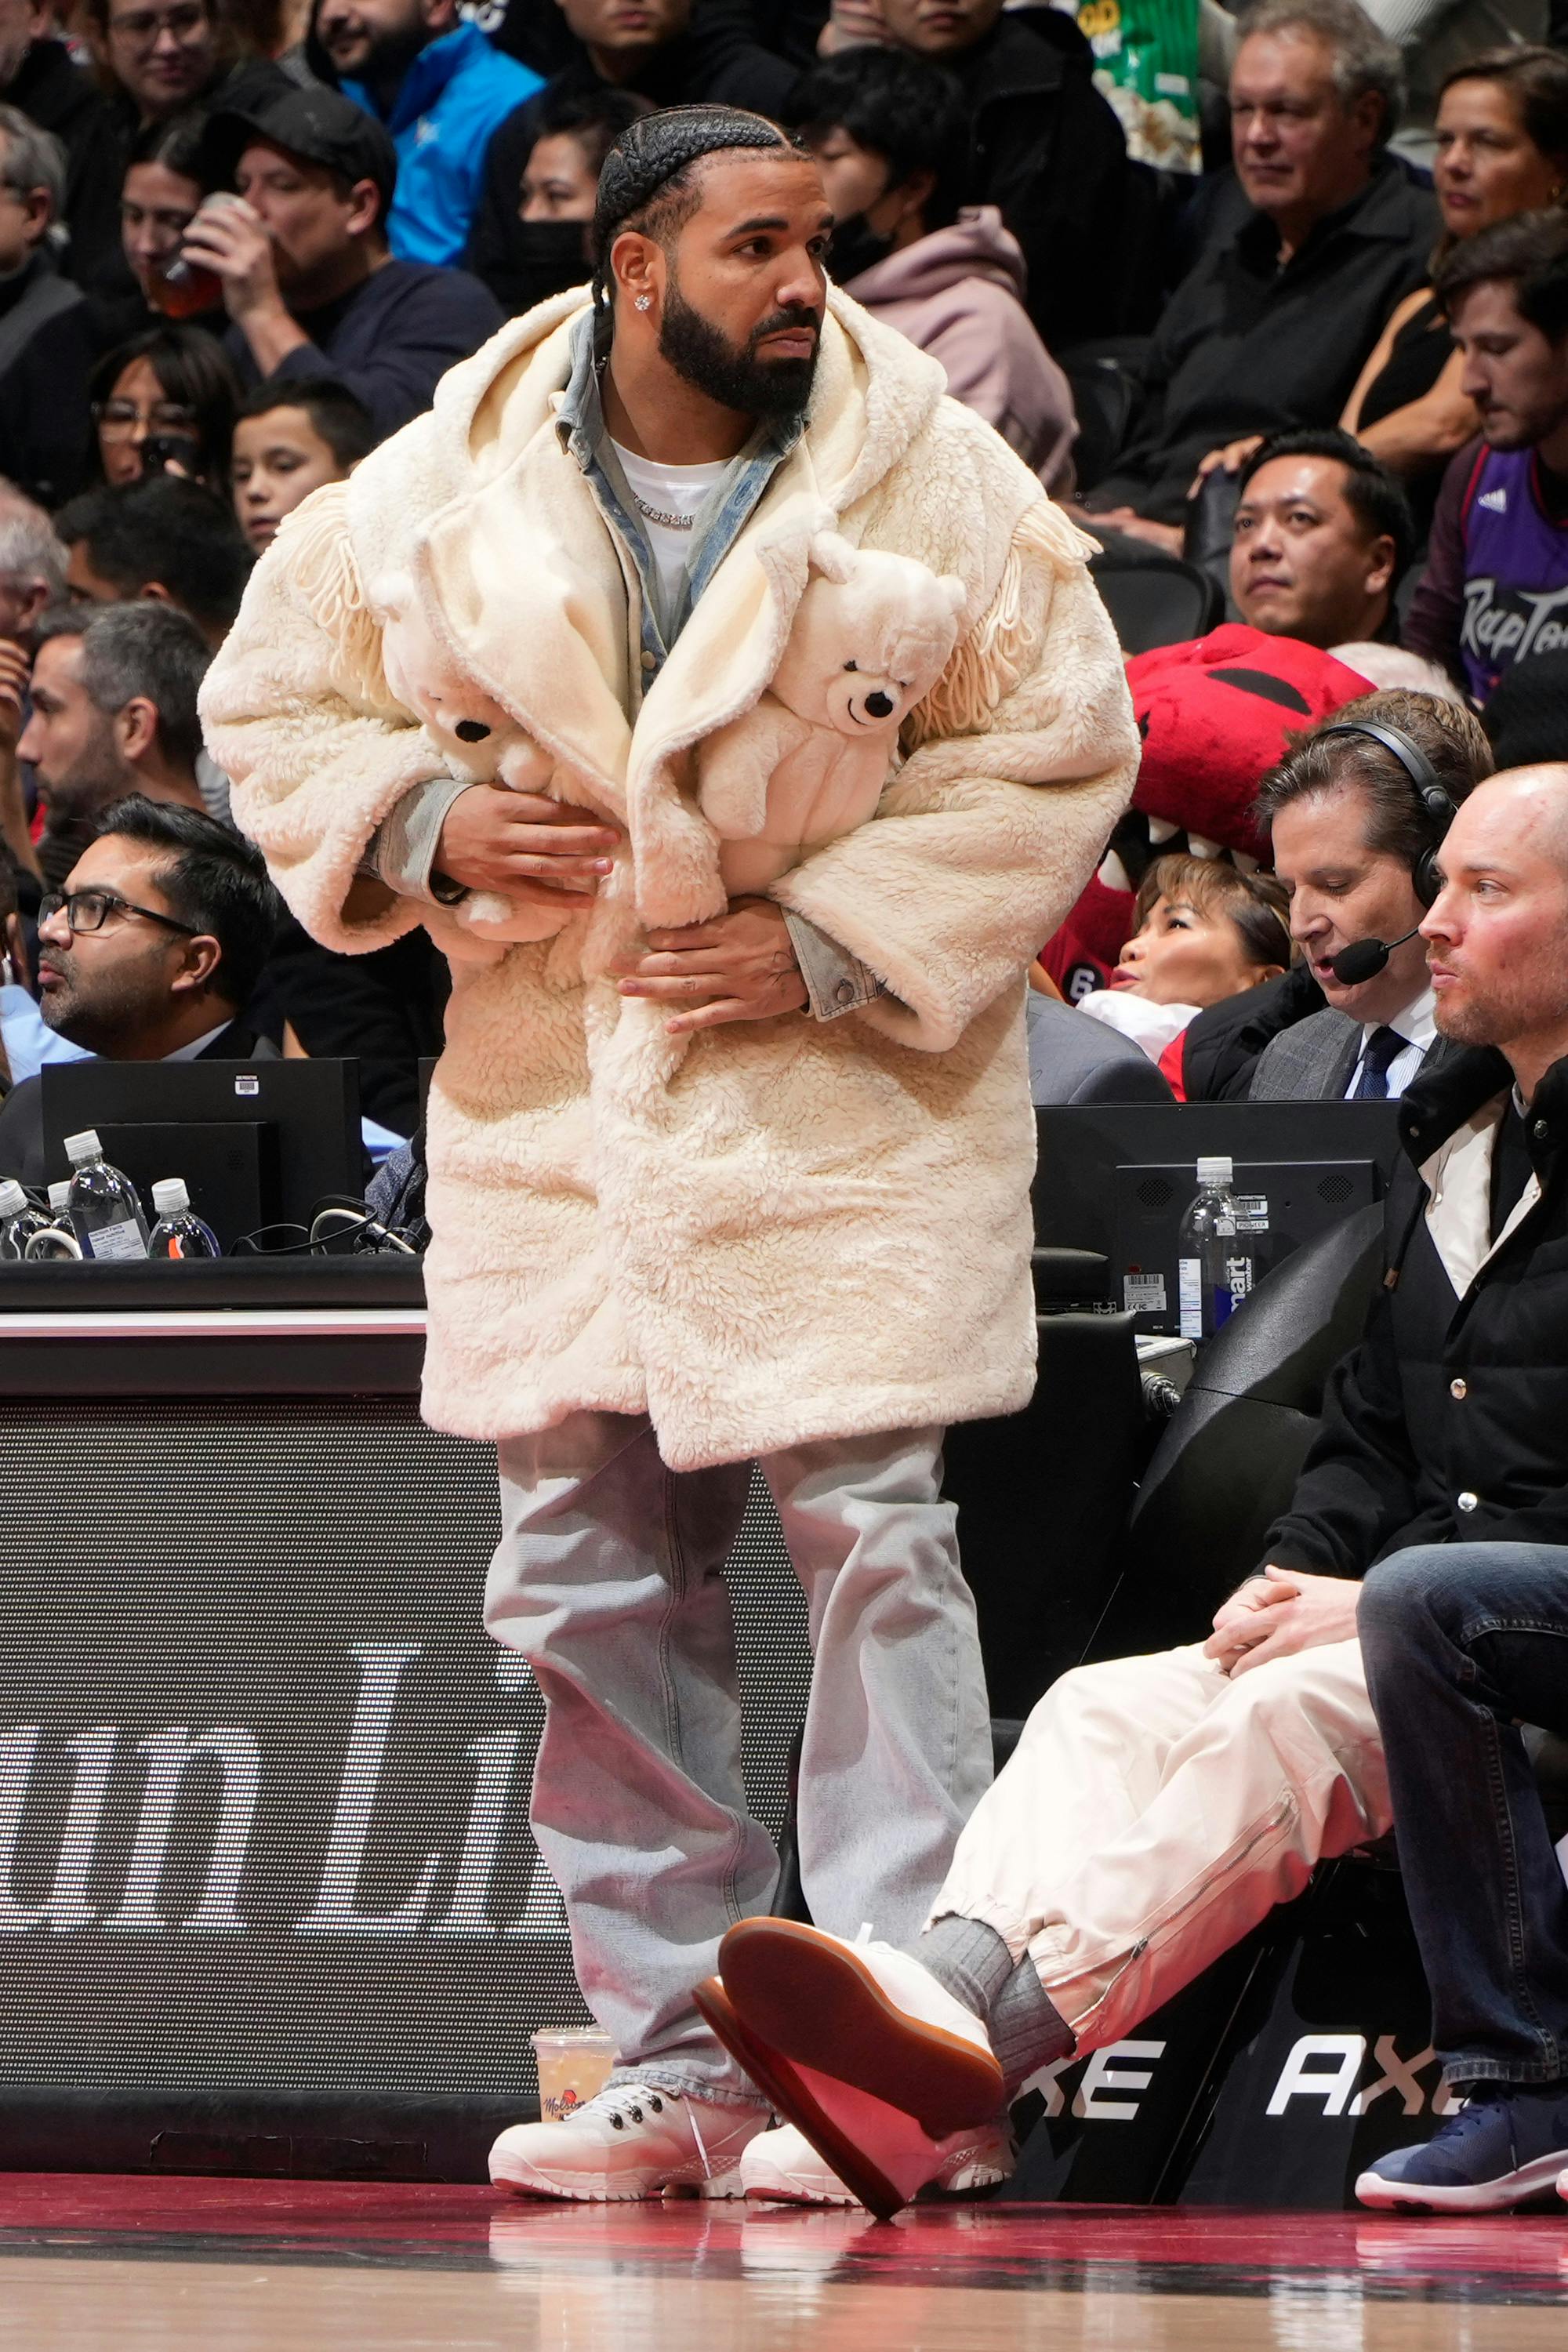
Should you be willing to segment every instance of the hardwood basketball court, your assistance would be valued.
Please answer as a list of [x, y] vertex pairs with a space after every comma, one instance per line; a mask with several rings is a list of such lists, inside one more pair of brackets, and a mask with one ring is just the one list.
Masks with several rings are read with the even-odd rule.
[[0, 2175], [0, 2343], [44, 2352], [1017, 2352], [1058, 2346], [1135, 2352], [1562, 2352], [1568, 2300], [1568, 2211], [1458, 2221], [1095, 2207], [922, 2209], [885, 2226], [858, 2212], [808, 2212], [738, 2204], [562, 2207], [506, 2201], [482, 2188]]

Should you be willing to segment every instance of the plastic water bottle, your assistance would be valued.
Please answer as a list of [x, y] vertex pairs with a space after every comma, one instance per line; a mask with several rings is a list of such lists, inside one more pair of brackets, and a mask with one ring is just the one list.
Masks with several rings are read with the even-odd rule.
[[211, 1228], [191, 1210], [186, 1184], [181, 1178], [158, 1179], [153, 1185], [153, 1201], [158, 1215], [148, 1243], [148, 1255], [153, 1259], [184, 1260], [201, 1258], [215, 1259], [221, 1255], [221, 1248]]
[[1181, 1222], [1178, 1242], [1178, 1283], [1181, 1337], [1199, 1341], [1212, 1337], [1252, 1290], [1255, 1276], [1255, 1245], [1251, 1233], [1240, 1230], [1241, 1217], [1234, 1192], [1232, 1159], [1217, 1155], [1197, 1160], [1198, 1192]]
[[18, 1261], [25, 1257], [26, 1244], [34, 1234], [49, 1226], [53, 1221], [47, 1213], [33, 1207], [19, 1181], [9, 1178], [0, 1182], [0, 1260]]
[[47, 1217], [26, 1242], [24, 1255], [28, 1262], [53, 1260], [80, 1260], [83, 1252], [70, 1226], [68, 1213], [69, 1180], [60, 1180], [47, 1187], [49, 1209]]
[[68, 1197], [70, 1223], [85, 1256], [104, 1261], [143, 1260], [148, 1255], [148, 1231], [134, 1184], [126, 1175], [106, 1163], [97, 1131], [85, 1130], [64, 1140], [73, 1171]]

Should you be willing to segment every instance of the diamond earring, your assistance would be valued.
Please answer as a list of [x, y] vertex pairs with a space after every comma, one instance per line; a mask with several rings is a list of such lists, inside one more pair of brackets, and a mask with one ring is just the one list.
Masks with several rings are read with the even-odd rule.
[[635, 298], [634, 307], [640, 312], [647, 312], [651, 307], [651, 297], [647, 294], [642, 294]]

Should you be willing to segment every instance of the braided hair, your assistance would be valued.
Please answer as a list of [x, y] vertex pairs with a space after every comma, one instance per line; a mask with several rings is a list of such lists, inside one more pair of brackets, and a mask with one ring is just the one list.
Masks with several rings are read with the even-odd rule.
[[777, 151], [792, 154], [808, 153], [803, 140], [757, 113], [715, 104], [696, 104], [667, 109], [640, 117], [626, 130], [608, 151], [601, 169], [590, 241], [595, 268], [593, 293], [599, 332], [608, 333], [610, 303], [609, 257], [616, 236], [628, 227], [662, 240], [670, 236], [696, 211], [700, 198], [694, 167], [708, 155], [738, 150]]

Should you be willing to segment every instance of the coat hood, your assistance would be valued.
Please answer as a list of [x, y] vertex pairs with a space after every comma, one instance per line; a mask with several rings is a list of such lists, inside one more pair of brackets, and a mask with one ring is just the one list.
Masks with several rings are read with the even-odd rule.
[[856, 301], [874, 311], [882, 304], [930, 298], [963, 280], [979, 278], [1004, 289], [1024, 302], [1026, 287], [1026, 268], [1021, 246], [1005, 226], [999, 208], [986, 205], [963, 210], [953, 225], [932, 232], [859, 274], [847, 286]]

